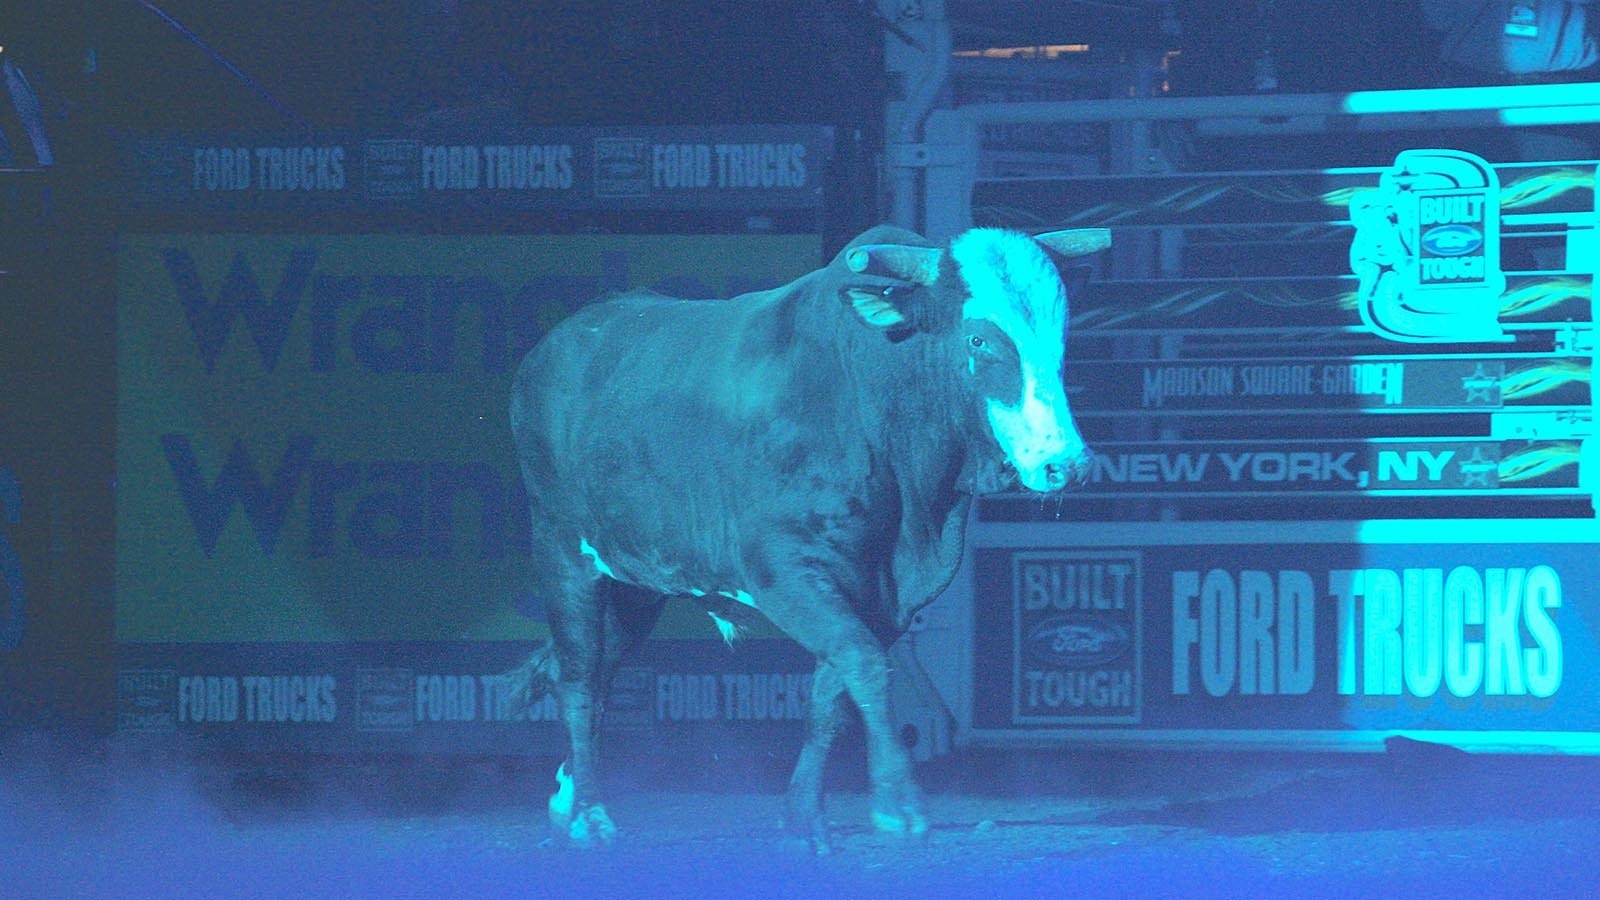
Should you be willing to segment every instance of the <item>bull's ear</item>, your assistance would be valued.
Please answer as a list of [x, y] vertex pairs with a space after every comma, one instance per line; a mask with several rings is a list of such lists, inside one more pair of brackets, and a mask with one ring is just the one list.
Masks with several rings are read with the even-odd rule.
[[851, 307], [860, 320], [871, 327], [888, 331], [907, 328], [912, 324], [909, 311], [904, 305], [904, 299], [912, 292], [893, 286], [878, 288], [848, 287], [842, 293], [842, 297]]

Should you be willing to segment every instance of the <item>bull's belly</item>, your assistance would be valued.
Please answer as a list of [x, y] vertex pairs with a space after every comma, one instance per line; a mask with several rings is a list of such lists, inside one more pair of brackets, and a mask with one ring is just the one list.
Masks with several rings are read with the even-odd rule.
[[609, 524], [593, 523], [580, 534], [577, 549], [587, 562], [602, 576], [660, 594], [696, 597], [718, 596], [753, 605], [746, 569], [738, 554], [725, 540], [707, 537], [687, 523], [642, 531], [636, 524], [614, 521]]

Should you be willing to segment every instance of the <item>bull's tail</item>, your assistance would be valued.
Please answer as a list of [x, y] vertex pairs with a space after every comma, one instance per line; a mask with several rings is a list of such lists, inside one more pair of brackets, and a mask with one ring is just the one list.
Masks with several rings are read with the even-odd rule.
[[528, 711], [552, 690], [559, 677], [560, 667], [551, 641], [532, 652], [528, 660], [501, 676], [508, 690], [509, 712], [513, 715]]

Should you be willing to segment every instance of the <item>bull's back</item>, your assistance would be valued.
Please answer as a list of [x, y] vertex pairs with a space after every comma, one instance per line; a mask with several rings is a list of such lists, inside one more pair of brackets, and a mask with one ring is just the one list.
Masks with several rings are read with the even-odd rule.
[[564, 549], [586, 542], [621, 579], [666, 592], [741, 590], [753, 584], [752, 555], [771, 554], [785, 541], [806, 540], [847, 547], [862, 543], [864, 493], [872, 465], [864, 436], [853, 423], [836, 355], [814, 340], [797, 336], [781, 293], [714, 301], [619, 300], [587, 308], [567, 320], [526, 357], [518, 372], [512, 410], [514, 432], [537, 522]]
[[558, 325], [525, 357], [517, 373], [511, 411], [514, 438], [531, 495], [538, 492], [549, 516], [566, 519], [575, 529], [624, 528], [656, 541], [668, 518], [657, 510], [693, 504], [721, 513], [722, 500], [742, 470], [738, 459], [749, 422], [770, 420], [786, 364], [774, 360], [753, 334], [767, 329], [772, 312], [762, 296], [723, 301], [684, 301], [653, 297], [626, 297], [586, 307]]

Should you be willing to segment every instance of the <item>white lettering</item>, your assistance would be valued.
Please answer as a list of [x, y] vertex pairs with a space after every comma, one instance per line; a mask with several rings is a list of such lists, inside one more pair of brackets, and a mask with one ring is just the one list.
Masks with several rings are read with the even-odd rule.
[[1131, 584], [1132, 566], [1128, 563], [1100, 562], [1079, 562], [1067, 560], [1025, 560], [1020, 563], [1018, 588], [1021, 592], [1023, 609], [1029, 611], [1052, 609], [1062, 611], [1119, 610], [1128, 608]]
[[1494, 696], [1552, 697], [1560, 687], [1564, 662], [1561, 635], [1551, 612], [1562, 607], [1560, 576], [1550, 566], [1477, 568], [1459, 565], [1446, 573], [1440, 568], [1336, 570], [1329, 572], [1329, 589], [1338, 601], [1339, 653], [1338, 692], [1345, 695], [1434, 697], [1443, 688], [1451, 697]]
[[202, 191], [244, 190], [252, 186], [251, 176], [250, 151], [244, 147], [196, 147], [193, 152], [192, 190]]
[[1305, 694], [1313, 687], [1315, 652], [1314, 588], [1310, 574], [1299, 570], [1264, 571], [1243, 569], [1236, 577], [1224, 569], [1212, 569], [1202, 578], [1198, 571], [1182, 570], [1173, 573], [1173, 694], [1182, 696], [1191, 693], [1191, 670], [1198, 664], [1202, 685], [1210, 696]]

